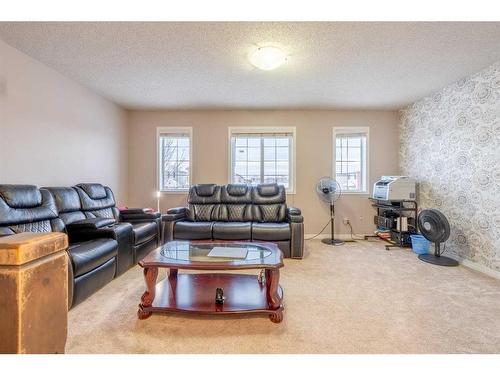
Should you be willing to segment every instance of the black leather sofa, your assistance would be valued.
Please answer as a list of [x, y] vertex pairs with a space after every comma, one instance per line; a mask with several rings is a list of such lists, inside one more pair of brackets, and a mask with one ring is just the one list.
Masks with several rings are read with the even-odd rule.
[[[88, 236], [109, 236], [117, 240], [119, 245], [117, 275], [121, 274], [138, 262], [152, 250], [160, 245], [161, 237], [161, 216], [159, 212], [147, 213], [142, 209], [134, 209], [118, 210], [112, 190], [108, 187], [96, 183], [92, 184], [79, 184], [72, 188], [46, 188], [55, 196], [59, 211], [65, 214], [61, 217], [70, 230], [68, 232], [71, 240], [79, 240]], [[98, 219], [111, 219], [114, 224], [101, 227], [96, 227], [87, 223], [92, 220], [103, 221]], [[75, 216], [87, 220], [82, 222], [75, 222]]]
[[[141, 257], [160, 244], [160, 213], [148, 214], [139, 208], [119, 212], [115, 207], [113, 194], [110, 189], [98, 184], [82, 184], [77, 187], [51, 188], [40, 188], [30, 185], [0, 185], [0, 236], [10, 235], [22, 232], [63, 232], [68, 234], [70, 245], [68, 249], [69, 275], [69, 296], [68, 307], [75, 306], [117, 276], [134, 265]], [[77, 189], [89, 192], [93, 198], [89, 198], [96, 205], [102, 203], [96, 211], [92, 204], [81, 199]], [[106, 195], [106, 202], [102, 201], [103, 191]], [[153, 227], [156, 234], [151, 235]]]
[[276, 243], [283, 252], [285, 257], [302, 258], [303, 254], [304, 240], [303, 218], [299, 209], [286, 206], [285, 186], [274, 184], [263, 184], [255, 186], [234, 184], [220, 186], [213, 184], [202, 184], [191, 186], [188, 197], [188, 207], [181, 207], [169, 209], [164, 217], [164, 236], [166, 240], [224, 240], [263, 241]]

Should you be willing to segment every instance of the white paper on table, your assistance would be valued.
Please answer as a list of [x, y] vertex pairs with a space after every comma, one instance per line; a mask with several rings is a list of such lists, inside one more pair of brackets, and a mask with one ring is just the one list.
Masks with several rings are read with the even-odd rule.
[[222, 247], [218, 246], [220, 247], [215, 247], [209, 252], [207, 256], [211, 257], [215, 257], [232, 258], [244, 259], [247, 257], [248, 249], [243, 247]]

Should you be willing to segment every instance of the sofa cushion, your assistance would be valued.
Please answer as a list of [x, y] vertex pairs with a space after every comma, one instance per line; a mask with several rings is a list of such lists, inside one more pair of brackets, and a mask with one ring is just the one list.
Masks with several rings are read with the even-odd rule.
[[7, 235], [24, 232], [60, 232], [64, 231], [64, 224], [58, 216], [57, 209], [53, 197], [47, 189], [39, 189], [30, 185], [0, 185], [0, 234]]
[[194, 186], [194, 189], [199, 197], [212, 197], [218, 189], [218, 186], [214, 184], [199, 184]]
[[59, 213], [66, 213], [76, 211], [81, 211], [82, 207], [81, 206], [80, 198], [77, 192], [74, 188], [70, 187], [44, 187], [43, 189], [49, 190], [53, 196]]
[[132, 224], [133, 228], [134, 240], [135, 245], [141, 244], [150, 240], [155, 237], [158, 233], [158, 225], [154, 222], [148, 222], [142, 223]]
[[248, 185], [242, 184], [229, 184], [221, 187], [221, 203], [232, 203], [237, 204], [250, 203], [252, 202], [251, 191], [252, 187]]
[[88, 218], [90, 219], [85, 219], [74, 222], [66, 226], [69, 232], [76, 230], [94, 230], [110, 226], [115, 224], [115, 219], [103, 218]]
[[252, 189], [252, 200], [253, 204], [285, 204], [286, 200], [286, 196], [285, 189], [283, 185], [279, 185], [274, 183], [275, 184], [266, 184], [258, 185]]
[[215, 222], [213, 226], [213, 238], [221, 240], [251, 240], [251, 222]]
[[82, 275], [102, 265], [117, 255], [117, 249], [118, 245], [115, 240], [102, 238], [99, 239], [71, 244], [68, 250], [73, 267], [73, 272], [75, 277]]
[[221, 190], [219, 186], [212, 184], [197, 184], [199, 185], [194, 185], [190, 188], [188, 198], [188, 204], [215, 204], [220, 203], [220, 196]]
[[86, 218], [85, 214], [83, 213], [80, 201], [80, 197], [75, 189], [71, 187], [45, 187], [52, 195], [54, 197], [55, 203], [59, 213], [59, 216], [63, 221], [65, 225], [71, 224], [71, 223], [82, 220]]
[[187, 218], [191, 221], [201, 221], [199, 222], [213, 221], [218, 219], [219, 213], [221, 191], [221, 187], [213, 184], [200, 184], [191, 186], [188, 197], [189, 209], [187, 212]]
[[79, 184], [74, 187], [80, 198], [82, 210], [87, 218], [102, 217], [119, 219], [119, 212], [116, 206], [114, 195], [110, 188], [106, 186], [102, 186], [101, 184]]
[[33, 185], [10, 185], [6, 184], [4, 185], [0, 185], [0, 197], [6, 202], [9, 207], [14, 208], [31, 208], [40, 206], [42, 203], [42, 196], [39, 189]]
[[279, 185], [275, 183], [270, 183], [268, 184], [261, 184], [256, 187], [257, 191], [260, 196], [275, 196], [279, 194]]
[[253, 217], [256, 222], [284, 222], [286, 219], [286, 205], [282, 204], [270, 204], [266, 205], [253, 205]]
[[219, 204], [191, 204], [187, 213], [187, 217], [192, 221], [205, 222], [217, 220], [219, 216], [220, 206]]
[[184, 239], [188, 240], [207, 239], [212, 239], [212, 228], [213, 222], [199, 222], [183, 221], [179, 221], [175, 223], [174, 230], [174, 239]]
[[253, 221], [252, 205], [248, 204], [222, 204], [219, 210], [218, 221], [235, 222]]
[[221, 187], [221, 203], [217, 220], [231, 222], [236, 221], [241, 222], [253, 220], [252, 207], [251, 203], [252, 201], [251, 193], [252, 187], [248, 185], [238, 184], [229, 184]]
[[259, 222], [284, 222], [286, 219], [286, 200], [285, 189], [283, 185], [271, 184], [262, 184], [252, 189], [253, 215], [253, 220]]
[[287, 223], [261, 223], [254, 222], [252, 225], [252, 239], [262, 241], [285, 241], [290, 240], [291, 235], [290, 232], [290, 225]]
[[102, 184], [94, 183], [82, 183], [77, 185], [79, 187], [86, 192], [88, 196], [92, 199], [102, 199], [107, 197], [107, 194], [105, 188]]

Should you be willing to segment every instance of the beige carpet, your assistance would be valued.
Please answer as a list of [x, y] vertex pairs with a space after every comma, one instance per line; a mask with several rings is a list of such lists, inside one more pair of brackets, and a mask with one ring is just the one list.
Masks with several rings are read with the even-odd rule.
[[444, 268], [423, 263], [408, 249], [395, 249], [387, 252], [381, 243], [361, 241], [338, 247], [329, 247], [315, 240], [307, 242], [306, 255], [303, 260], [287, 260], [281, 274], [281, 284], [285, 292], [285, 315], [282, 324], [274, 324], [266, 317], [227, 318], [221, 317], [210, 318], [181, 315], [155, 315], [144, 321], [137, 320], [137, 308], [144, 286], [141, 267], [136, 267], [112, 282], [69, 312], [69, 334], [66, 349], [68, 353], [481, 353], [500, 352], [500, 281], [464, 267]]

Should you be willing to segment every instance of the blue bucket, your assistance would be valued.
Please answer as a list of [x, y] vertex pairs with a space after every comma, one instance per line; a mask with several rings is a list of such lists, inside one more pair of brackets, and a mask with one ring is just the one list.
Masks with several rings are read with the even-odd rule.
[[424, 236], [420, 235], [410, 235], [411, 239], [412, 249], [416, 254], [425, 254], [429, 253], [430, 243]]

